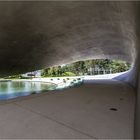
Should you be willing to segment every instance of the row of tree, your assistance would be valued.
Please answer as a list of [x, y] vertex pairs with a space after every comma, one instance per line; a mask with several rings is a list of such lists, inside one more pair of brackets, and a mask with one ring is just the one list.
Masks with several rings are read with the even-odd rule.
[[48, 77], [65, 76], [78, 76], [83, 75], [100, 74], [98, 73], [93, 73], [96, 71], [100, 71], [98, 72], [104, 71], [108, 71], [112, 73], [123, 72], [129, 70], [131, 66], [130, 64], [123, 61], [116, 60], [102, 59], [97, 59], [93, 60], [81, 61], [70, 64], [65, 65], [61, 66], [54, 67], [48, 68], [42, 70], [42, 76], [44, 77]]
[[[41, 70], [42, 71], [41, 74], [42, 77], [53, 77], [70, 76], [76, 76], [89, 75], [104, 74], [109, 72], [110, 73], [114, 73], [123, 72], [128, 70], [132, 67], [131, 66], [129, 63], [122, 61], [117, 60], [101, 59], [96, 59], [92, 60], [80, 61], [70, 64], [67, 64], [62, 66], [52, 67]], [[24, 77], [23, 75], [19, 74], [17, 75], [9, 76], [4, 78], [17, 78], [15, 79], [22, 78], [30, 78], [35, 77], [35, 75], [33, 76]]]

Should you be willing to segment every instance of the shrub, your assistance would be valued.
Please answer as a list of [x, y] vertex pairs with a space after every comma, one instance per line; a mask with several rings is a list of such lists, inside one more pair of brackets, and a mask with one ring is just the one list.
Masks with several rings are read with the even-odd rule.
[[74, 73], [70, 72], [67, 72], [63, 73], [63, 76], [76, 76]]

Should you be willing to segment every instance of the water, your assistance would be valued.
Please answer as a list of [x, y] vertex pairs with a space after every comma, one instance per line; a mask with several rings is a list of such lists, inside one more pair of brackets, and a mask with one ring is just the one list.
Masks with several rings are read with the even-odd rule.
[[40, 82], [28, 82], [18, 81], [15, 81], [11, 82], [0, 82], [0, 100], [4, 100], [11, 99], [21, 96], [25, 96], [36, 93], [39, 93], [43, 91], [53, 90], [56, 89], [57, 86], [53, 84], [46, 83]]
[[83, 79], [81, 78], [76, 78], [78, 79], [74, 78], [76, 79], [71, 79], [70, 81], [70, 79], [64, 82], [59, 82], [62, 84], [57, 84], [57, 85], [52, 83], [42, 82], [43, 81], [38, 82], [28, 81], [29, 82], [25, 81], [10, 81], [8, 82], [0, 81], [0, 100], [6, 100], [15, 98], [21, 96], [26, 96], [32, 94], [40, 93], [44, 91], [44, 92], [52, 90], [62, 90], [66, 88], [69, 88], [81, 85], [83, 83]]

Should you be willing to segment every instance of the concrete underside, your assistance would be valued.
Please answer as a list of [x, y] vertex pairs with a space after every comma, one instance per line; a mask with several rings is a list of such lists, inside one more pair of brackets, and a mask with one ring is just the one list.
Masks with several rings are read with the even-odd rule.
[[21, 73], [46, 67], [68, 63], [73, 62], [80, 60], [96, 58], [103, 58], [120, 59], [128, 61], [134, 63], [136, 56], [136, 50], [138, 43], [138, 38], [137, 34], [139, 25], [138, 22], [139, 6], [139, 2], [113, 2], [79, 1], [70, 1], [66, 2], [62, 1], [61, 2], [55, 1], [44, 1], [36, 2], [38, 1], [24, 2], [14, 2], [10, 1], [8, 2], [0, 2], [0, 68], [1, 66], [0, 73], [1, 76]]
[[[113, 80], [97, 80], [92, 82], [86, 83], [78, 87], [66, 89], [65, 90], [53, 91], [46, 93], [33, 95], [5, 102], [0, 102], [0, 138], [124, 138], [134, 138], [134, 113], [135, 95], [133, 89], [129, 86], [121, 82]], [[110, 108], [116, 108], [117, 111], [110, 110]]]
[[[0, 76], [6, 76], [14, 74], [22, 73], [43, 68], [87, 59], [102, 58], [119, 59], [131, 62], [134, 64], [132, 70], [127, 74], [118, 77], [119, 80], [127, 82], [134, 86], [137, 93], [136, 99], [135, 138], [140, 138], [140, 60], [140, 10], [140, 2], [126, 1], [108, 1], [100, 2], [92, 1], [71, 1], [65, 2], [51, 1], [32, 1], [28, 2], [22, 1], [9, 1], [5, 2], [0, 1]], [[43, 95], [40, 97], [24, 101], [9, 104], [1, 106], [0, 118], [1, 122], [0, 123], [1, 127], [0, 136], [7, 137], [26, 137], [38, 136], [42, 137], [47, 135], [51, 137], [64, 137], [64, 130], [58, 130], [59, 126], [47, 125], [46, 121], [51, 121], [46, 119], [46, 116], [53, 117], [53, 119], [50, 123], [54, 123], [53, 120], [57, 124], [56, 120], [61, 121], [65, 124], [76, 129], [81, 129], [79, 133], [74, 135], [73, 137], [81, 137], [78, 136], [81, 131], [90, 136], [103, 138], [108, 137], [133, 137], [133, 123], [132, 123], [134, 112], [134, 105], [130, 104], [134, 101], [134, 92], [133, 92], [121, 84], [112, 83], [108, 85], [104, 81], [99, 90], [98, 85], [85, 85], [79, 89], [81, 93], [77, 92], [78, 89], [72, 89], [61, 91], [56, 95]], [[114, 104], [121, 108], [116, 112], [111, 112], [108, 108]], [[67, 131], [66, 136], [72, 137], [75, 131], [69, 127], [70, 132], [65, 129]], [[126, 100], [119, 100], [119, 96], [124, 95], [123, 92], [126, 93]], [[94, 100], [87, 104], [89, 98]], [[40, 132], [35, 126], [38, 126], [41, 130]], [[83, 124], [87, 120], [88, 125]], [[72, 90], [71, 94], [66, 93]], [[38, 111], [45, 110], [38, 114]], [[91, 91], [96, 91], [92, 95]]]

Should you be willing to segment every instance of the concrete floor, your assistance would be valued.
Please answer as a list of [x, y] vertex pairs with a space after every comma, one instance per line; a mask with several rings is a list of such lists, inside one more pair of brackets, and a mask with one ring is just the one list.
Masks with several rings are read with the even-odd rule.
[[[90, 82], [86, 83], [79, 87], [56, 91], [52, 91], [47, 93], [33, 95], [12, 100], [3, 102], [0, 102], [0, 138], [39, 138], [63, 138], [67, 139], [74, 138], [86, 138], [84, 139], [91, 138], [95, 139], [102, 138], [133, 138], [134, 124], [134, 113], [135, 95], [133, 89], [129, 86], [123, 83], [116, 81], [110, 80], [104, 81], [98, 81]], [[109, 109], [112, 108], [117, 109], [117, 111], [111, 110]]]

